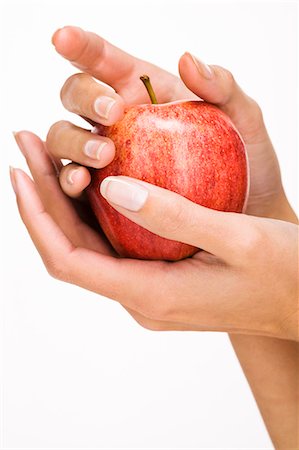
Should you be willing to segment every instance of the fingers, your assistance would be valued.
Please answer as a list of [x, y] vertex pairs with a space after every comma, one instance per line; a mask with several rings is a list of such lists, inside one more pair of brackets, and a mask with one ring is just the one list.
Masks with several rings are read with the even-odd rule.
[[[77, 256], [76, 251], [78, 248], [71, 242], [51, 216], [45, 209], [36, 189], [35, 185], [25, 173], [18, 169], [14, 169], [11, 177], [13, 186], [16, 194], [19, 211], [22, 219], [49, 273], [54, 277], [69, 282], [75, 282], [76, 278], [81, 274], [76, 274]], [[105, 262], [111, 257], [92, 252], [98, 255], [98, 263]]]
[[[126, 104], [137, 104], [149, 101], [148, 95], [139, 77], [145, 73], [149, 75], [153, 84], [159, 102], [163, 103], [182, 98], [189, 98], [196, 97], [188, 89], [181, 85], [180, 79], [172, 74], [154, 65], [133, 56], [112, 45], [99, 36], [93, 33], [87, 32], [78, 27], [67, 26], [55, 32], [53, 36], [52, 41], [58, 53], [68, 60], [82, 71], [89, 74], [112, 87], [119, 93], [124, 100]], [[120, 104], [120, 100], [116, 97], [119, 103], [113, 106], [113, 113], [117, 114], [117, 108], [121, 109]], [[91, 103], [91, 109], [93, 110], [95, 104]], [[92, 97], [92, 102], [96, 98]]]
[[71, 76], [65, 83], [61, 91], [61, 100], [66, 109], [79, 115], [87, 117], [93, 121], [108, 126], [113, 124], [122, 118], [124, 113], [124, 100], [109, 87], [100, 84], [87, 74], [80, 73]]
[[76, 198], [80, 197], [85, 188], [90, 184], [91, 178], [89, 170], [86, 168], [73, 163], [70, 163], [62, 168], [59, 178], [61, 187], [63, 189], [64, 193], [68, 195], [69, 197]]
[[77, 27], [67, 26], [56, 31], [52, 38], [52, 42], [55, 47], [57, 52], [81, 70], [88, 73], [106, 83], [112, 86], [117, 90], [122, 83], [128, 78], [133, 71], [136, 62], [136, 58], [117, 48], [99, 36], [93, 33], [85, 31]]
[[[76, 245], [83, 245], [105, 254], [110, 254], [114, 253], [110, 245], [101, 237], [100, 233], [94, 230], [82, 221], [69, 198], [64, 195], [59, 184], [57, 168], [59, 171], [62, 165], [59, 161], [57, 167], [54, 166], [46, 150], [45, 145], [36, 135], [27, 131], [17, 132], [15, 136], [18, 145], [24, 156], [35, 182], [43, 207], [66, 235], [70, 241]], [[77, 187], [70, 186], [69, 190], [73, 193], [80, 190], [88, 180], [87, 169], [81, 167], [80, 171], [85, 173], [79, 176], [76, 180]], [[69, 169], [62, 169], [62, 175], [59, 176], [63, 179]]]
[[106, 177], [100, 186], [101, 193], [108, 202], [118, 211], [129, 219], [150, 231], [162, 237], [188, 244], [205, 250], [228, 262], [235, 262], [240, 260], [241, 247], [252, 237], [248, 230], [247, 217], [243, 215], [212, 210], [198, 205], [175, 193], [136, 179], [122, 176], [114, 177]]
[[15, 191], [20, 215], [50, 275], [62, 281], [71, 283], [118, 301], [137, 312], [150, 318], [154, 316], [163, 319], [167, 311], [171, 309], [171, 299], [160, 302], [156, 301], [164, 285], [167, 291], [169, 270], [163, 271], [168, 265], [167, 263], [113, 258], [112, 256], [105, 255], [73, 245], [50, 215], [46, 212], [33, 182], [24, 172], [18, 169], [14, 169], [11, 175], [13, 187]]
[[[21, 151], [24, 156], [37, 187], [44, 206], [51, 215], [53, 217], [58, 221], [60, 212], [63, 210], [63, 218], [67, 218], [68, 223], [77, 222], [77, 216], [70, 203], [69, 199], [62, 194], [57, 177], [58, 174], [49, 157], [45, 149], [45, 145], [39, 138], [39, 137], [27, 131], [21, 131], [15, 134], [16, 141]], [[62, 166], [60, 163], [59, 170], [60, 170]]]
[[264, 124], [261, 111], [257, 103], [242, 91], [229, 71], [219, 66], [208, 66], [201, 61], [194, 57], [189, 53], [185, 53], [181, 58], [179, 62], [179, 70], [181, 78], [187, 87], [204, 100], [216, 105], [229, 115], [247, 144], [255, 143], [259, 140], [265, 140], [268, 136]]
[[[16, 194], [19, 211], [22, 219], [50, 275], [62, 281], [68, 282], [121, 302], [141, 325], [153, 330], [178, 329], [182, 330], [193, 329], [193, 326], [186, 326], [180, 321], [176, 322], [170, 318], [177, 316], [180, 309], [179, 302], [175, 301], [173, 267], [166, 263], [113, 258], [81, 247], [74, 246], [57, 224], [46, 211], [40, 199], [34, 184], [25, 173], [15, 168], [11, 175], [12, 183]], [[163, 299], [158, 296], [164, 294]]]
[[[51, 236], [53, 246], [52, 251], [56, 253], [56, 257], [58, 260], [60, 256], [71, 253], [75, 248], [69, 239], [64, 234], [52, 218], [46, 211], [33, 183], [25, 173], [20, 170], [14, 169], [13, 174], [13, 186], [17, 197], [17, 201], [20, 214], [36, 247], [46, 264], [49, 259], [54, 259], [54, 255], [49, 254], [46, 250], [47, 248], [46, 240]], [[42, 229], [42, 233], [38, 231]]]
[[66, 121], [61, 121], [54, 124], [50, 129], [47, 136], [47, 147], [49, 151], [54, 157], [72, 160], [83, 165], [96, 168], [101, 168], [106, 166], [113, 160], [115, 153], [115, 146], [111, 139], [94, 134], [87, 130], [82, 129]]

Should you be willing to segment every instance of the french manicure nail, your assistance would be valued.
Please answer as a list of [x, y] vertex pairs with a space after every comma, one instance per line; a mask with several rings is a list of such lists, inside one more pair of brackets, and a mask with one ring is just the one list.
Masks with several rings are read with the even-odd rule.
[[78, 171], [80, 169], [73, 169], [75, 170], [70, 170], [67, 175], [66, 180], [69, 185], [73, 185], [75, 180], [75, 175]]
[[18, 146], [19, 146], [18, 136], [18, 132], [14, 131], [12, 131], [13, 136]]
[[100, 191], [103, 196], [106, 200], [131, 211], [136, 212], [140, 210], [144, 205], [148, 197], [148, 190], [136, 183], [121, 179], [117, 177], [106, 177], [102, 182], [100, 187]]
[[116, 102], [116, 100], [110, 97], [106, 96], [101, 96], [96, 99], [94, 105], [95, 112], [102, 118], [104, 119], [108, 119], [110, 110]]
[[210, 66], [206, 64], [198, 58], [191, 54], [189, 54], [191, 57], [198, 71], [204, 78], [208, 80], [212, 79], [213, 75], [213, 72]]
[[23, 139], [19, 133], [14, 131], [12, 132], [16, 142], [21, 152], [24, 156], [26, 156], [26, 152], [25, 147], [23, 140]]
[[107, 142], [103, 142], [96, 140], [89, 140], [91, 141], [87, 141], [84, 147], [84, 154], [93, 159], [101, 160], [101, 154], [104, 148], [107, 144]]
[[15, 179], [14, 168], [11, 166], [9, 166], [9, 170], [11, 183], [14, 191], [16, 195], [17, 191], [16, 183]]

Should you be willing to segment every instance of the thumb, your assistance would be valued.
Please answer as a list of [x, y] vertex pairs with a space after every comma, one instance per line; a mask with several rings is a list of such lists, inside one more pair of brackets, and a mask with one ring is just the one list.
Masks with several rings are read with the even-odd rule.
[[100, 187], [101, 194], [110, 204], [115, 209], [129, 219], [148, 230], [162, 237], [191, 245], [207, 251], [225, 260], [231, 261], [235, 258], [239, 260], [240, 250], [239, 243], [243, 242], [246, 235], [246, 221], [248, 217], [242, 214], [216, 211], [199, 205], [176, 193], [134, 178], [123, 176], [111, 176], [104, 179]]
[[179, 70], [182, 80], [189, 89], [202, 99], [215, 105], [228, 114], [242, 136], [246, 144], [254, 143], [261, 138], [262, 140], [268, 137], [264, 123], [261, 110], [258, 104], [242, 90], [235, 80], [231, 72], [224, 68], [216, 65], [207, 65], [200, 60], [189, 53], [185, 53], [180, 59], [179, 64]]

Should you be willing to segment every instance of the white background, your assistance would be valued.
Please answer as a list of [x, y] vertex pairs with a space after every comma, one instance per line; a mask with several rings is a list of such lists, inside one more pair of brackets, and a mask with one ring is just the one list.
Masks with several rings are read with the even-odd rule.
[[44, 137], [51, 123], [63, 118], [73, 119], [60, 105], [59, 92], [64, 80], [76, 70], [56, 54], [49, 40], [55, 29], [67, 24], [77, 25], [96, 32], [129, 52], [176, 72], [178, 58], [187, 49], [208, 63], [217, 63], [230, 69], [243, 88], [262, 105], [268, 128], [280, 160], [285, 188], [294, 207], [296, 203], [296, 125], [298, 120], [296, 106], [296, 2], [175, 2], [77, 1], [54, 2], [7, 1], [1, 5], [1, 219], [3, 291], [1, 317], [3, 331], [2, 336], [3, 387], [1, 395], [1, 448], [24, 448], [171, 449], [267, 449], [272, 447], [244, 377], [225, 333], [154, 333], [140, 328], [118, 304], [89, 292], [54, 280], [49, 277], [18, 216], [13, 193], [8, 182], [8, 165], [26, 168], [11, 135], [11, 130], [30, 129]]

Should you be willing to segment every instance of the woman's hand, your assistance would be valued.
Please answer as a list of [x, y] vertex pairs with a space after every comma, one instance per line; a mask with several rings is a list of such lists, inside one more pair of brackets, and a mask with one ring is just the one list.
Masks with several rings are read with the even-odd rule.
[[[194, 257], [173, 263], [162, 261], [146, 261], [116, 258], [111, 249], [95, 231], [82, 222], [68, 199], [61, 191], [54, 168], [46, 152], [44, 144], [35, 136], [27, 132], [17, 134], [17, 139], [28, 161], [35, 183], [20, 170], [13, 170], [12, 179], [21, 216], [50, 274], [58, 279], [75, 284], [116, 300], [126, 307], [137, 321], [147, 328], [157, 330], [215, 330], [233, 333], [256, 334], [292, 339], [297, 339], [296, 316], [296, 254], [297, 226], [285, 222], [211, 210], [195, 204], [181, 196], [153, 185], [126, 177], [107, 177], [101, 186], [102, 193], [115, 208], [127, 217], [151, 231], [163, 237], [176, 240], [203, 248]], [[148, 193], [144, 205], [130, 205], [131, 192], [142, 188]], [[122, 192], [121, 198], [117, 193], [120, 188]], [[119, 199], [125, 199], [125, 206]]]
[[[112, 124], [123, 117], [124, 104], [149, 103], [147, 92], [138, 77], [146, 72], [150, 77], [160, 103], [183, 99], [196, 99], [201, 98], [216, 105], [230, 116], [245, 141], [251, 169], [250, 194], [246, 213], [254, 215], [272, 217], [283, 214], [288, 205], [282, 186], [279, 167], [275, 153], [264, 124], [261, 111], [256, 102], [246, 95], [236, 83], [230, 72], [218, 66], [208, 66], [197, 60], [187, 53], [182, 56], [179, 63], [181, 79], [154, 65], [134, 57], [115, 47], [96, 34], [87, 32], [75, 27], [64, 27], [53, 35], [53, 43], [59, 53], [84, 72], [70, 77], [63, 86], [61, 93], [62, 102], [68, 110], [85, 117], [89, 120], [106, 125]], [[114, 158], [114, 145], [109, 139], [98, 136], [75, 126], [63, 120], [53, 125], [48, 135], [47, 144], [49, 152], [56, 157], [69, 159], [77, 163], [96, 168], [103, 167]], [[61, 171], [60, 179], [63, 190], [70, 196], [78, 196], [91, 180], [87, 169], [77, 164], [70, 164]], [[97, 83], [92, 77], [96, 78], [107, 85]], [[89, 158], [86, 153], [94, 156]]]
[[[137, 223], [162, 236], [195, 245], [205, 250], [193, 257], [176, 263], [116, 259], [110, 246], [80, 219], [72, 203], [60, 190], [56, 175], [45, 148], [38, 138], [24, 132], [18, 134], [17, 139], [26, 157], [34, 179], [35, 185], [20, 171], [14, 171], [12, 179], [15, 184], [20, 213], [50, 273], [62, 280], [71, 282], [117, 300], [124, 305], [139, 323], [150, 329], [170, 329], [219, 330], [234, 333], [257, 334], [293, 339], [297, 339], [296, 318], [296, 226], [282, 222], [229, 213], [216, 212], [196, 205], [176, 194], [145, 183], [144, 187], [148, 192], [147, 202], [135, 214], [122, 207], [117, 199], [108, 197], [109, 191], [115, 194], [122, 177], [114, 177], [103, 183], [102, 192], [115, 208]], [[136, 84], [140, 73], [147, 72], [153, 80], [159, 101], [169, 101], [180, 98], [190, 98], [191, 94], [178, 78], [147, 63], [137, 60], [106, 43], [100, 38], [73, 28], [65, 28], [53, 37], [58, 50], [79, 67], [113, 86], [119, 94], [110, 93], [85, 74], [74, 76], [66, 83], [62, 91], [62, 102], [71, 110], [92, 120], [107, 124], [119, 119], [123, 112], [123, 100], [130, 103], [147, 101], [143, 87]], [[180, 73], [186, 84], [202, 98], [218, 105], [230, 115], [246, 142], [251, 164], [252, 181], [248, 212], [258, 215], [269, 215], [270, 210], [286, 206], [275, 154], [265, 129], [260, 111], [256, 103], [244, 94], [227, 71], [216, 66], [209, 68], [193, 60], [189, 54], [180, 60]], [[86, 157], [84, 149], [92, 147], [87, 142], [96, 138], [90, 133], [65, 122], [60, 122], [50, 129], [47, 145], [52, 158], [66, 158], [94, 167], [101, 167], [113, 159], [113, 142], [103, 147], [100, 161]], [[88, 170], [72, 163], [61, 170], [60, 180], [63, 188], [70, 196], [77, 196], [90, 181]], [[105, 118], [96, 118], [94, 105], [103, 94], [116, 100]], [[140, 184], [125, 178], [126, 189], [136, 189]], [[99, 142], [97, 149], [103, 144], [102, 137], [96, 137]]]

